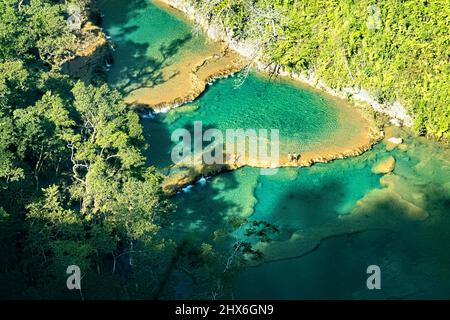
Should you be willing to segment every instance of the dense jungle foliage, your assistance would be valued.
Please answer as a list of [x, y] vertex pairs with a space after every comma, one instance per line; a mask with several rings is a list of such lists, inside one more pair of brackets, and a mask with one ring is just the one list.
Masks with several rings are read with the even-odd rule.
[[352, 87], [363, 88], [376, 96], [380, 102], [389, 102], [400, 101], [415, 118], [415, 129], [417, 133], [430, 135], [438, 139], [450, 140], [450, 2], [446, 0], [391, 0], [385, 1], [363, 0], [310, 0], [306, 1], [286, 0], [189, 0], [206, 17], [237, 39], [251, 40], [262, 53], [267, 61], [294, 72], [313, 71], [317, 79], [322, 79], [330, 86], [336, 88]]

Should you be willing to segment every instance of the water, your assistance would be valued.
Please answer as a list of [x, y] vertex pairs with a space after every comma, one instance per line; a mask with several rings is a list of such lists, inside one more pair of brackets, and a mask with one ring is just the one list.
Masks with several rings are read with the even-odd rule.
[[[223, 230], [230, 232], [230, 223], [239, 218], [268, 221], [281, 229], [269, 244], [258, 244], [265, 255], [266, 263], [244, 270], [234, 281], [235, 298], [267, 298], [282, 299], [313, 298], [362, 299], [383, 298], [450, 298], [450, 220], [450, 154], [449, 149], [423, 139], [414, 138], [407, 132], [398, 129], [391, 134], [405, 138], [404, 145], [391, 150], [383, 143], [361, 156], [306, 168], [284, 168], [273, 176], [261, 176], [259, 169], [248, 167], [216, 176], [196, 184], [173, 198], [179, 207], [172, 219], [178, 237], [194, 239], [206, 243], [215, 243]], [[169, 154], [171, 149], [170, 133], [176, 128], [185, 127], [190, 129], [194, 121], [201, 120], [205, 127], [226, 128], [279, 128], [284, 148], [299, 151], [318, 148], [330, 143], [342, 143], [338, 136], [355, 136], [360, 130], [357, 122], [334, 101], [327, 97], [285, 81], [272, 81], [253, 73], [242, 86], [236, 90], [234, 77], [216, 82], [197, 101], [153, 119], [142, 119], [150, 146], [148, 154], [150, 164], [163, 168], [171, 165]], [[104, 9], [106, 29], [118, 45], [109, 82], [125, 90], [141, 85], [147, 71], [152, 77], [152, 60], [162, 60], [159, 50], [161, 45], [182, 38], [188, 39], [170, 59], [174, 61], [201, 49], [205, 43], [189, 36], [190, 25], [146, 1], [116, 1], [100, 2]], [[382, 272], [382, 291], [369, 291], [366, 287], [366, 267], [373, 264], [380, 265]], [[372, 173], [372, 166], [389, 154], [397, 160], [394, 173], [384, 175]], [[237, 240], [244, 236], [237, 230], [231, 234]]]
[[[211, 234], [224, 225], [224, 220], [230, 215], [244, 216], [252, 220], [264, 220], [280, 227], [280, 233], [273, 242], [264, 247], [268, 263], [246, 269], [235, 281], [235, 297], [245, 299], [339, 299], [450, 298], [450, 253], [447, 248], [450, 238], [450, 171], [449, 150], [410, 137], [405, 150], [386, 151], [384, 143], [360, 157], [337, 161], [308, 168], [294, 168], [282, 169], [276, 176], [261, 176], [255, 168], [246, 168], [212, 178], [205, 186], [195, 185], [189, 193], [178, 196], [178, 215], [196, 223], [191, 232], [204, 241], [213, 242]], [[366, 287], [366, 267], [373, 264], [381, 266], [383, 291], [369, 291]], [[392, 154], [397, 160], [395, 172], [386, 176], [372, 173], [372, 166], [380, 159]], [[413, 216], [410, 206], [419, 206], [427, 212], [427, 217]], [[383, 182], [387, 177], [396, 178], [395, 183], [386, 186]], [[398, 195], [408, 202], [402, 203], [386, 194]], [[430, 152], [434, 154], [433, 160], [428, 158]]]
[[104, 16], [102, 25], [115, 44], [115, 50], [113, 54], [114, 63], [108, 74], [108, 82], [120, 90], [126, 95], [138, 89], [150, 88], [162, 83], [172, 76], [170, 67], [189, 55], [201, 52], [208, 49], [205, 37], [197, 37], [192, 34], [192, 27], [185, 22], [181, 17], [175, 16], [146, 0], [100, 0], [98, 4]]
[[[340, 115], [342, 111], [331, 99], [312, 91], [308, 91], [287, 81], [277, 80], [270, 80], [252, 72], [242, 86], [237, 87], [235, 78], [222, 79], [212, 86], [197, 100], [182, 107], [172, 110], [167, 114], [158, 115], [155, 119], [146, 119], [146, 134], [150, 144], [158, 153], [149, 155], [151, 163], [160, 167], [169, 166], [171, 162], [170, 152], [174, 144], [170, 140], [171, 133], [178, 128], [186, 128], [193, 134], [193, 125], [195, 121], [202, 121], [203, 131], [212, 128], [221, 130], [225, 139], [227, 129], [253, 129], [257, 132], [261, 129], [278, 129], [281, 144], [280, 148], [282, 155], [291, 152], [303, 152], [313, 150], [319, 150], [325, 146], [333, 146], [344, 145], [347, 140], [357, 135], [362, 129], [357, 122], [351, 122], [352, 118], [348, 118], [345, 122], [340, 121]], [[341, 136], [346, 138], [338, 138], [337, 134]]]

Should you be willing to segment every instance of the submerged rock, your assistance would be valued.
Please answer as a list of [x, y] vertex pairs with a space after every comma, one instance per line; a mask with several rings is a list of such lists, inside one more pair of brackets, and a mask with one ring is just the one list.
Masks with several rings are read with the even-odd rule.
[[352, 213], [357, 214], [377, 214], [381, 220], [386, 219], [385, 212], [389, 212], [388, 216], [392, 214], [413, 220], [424, 220], [428, 218], [429, 214], [426, 209], [427, 206], [426, 197], [422, 191], [421, 186], [416, 184], [412, 184], [409, 180], [394, 174], [384, 175], [380, 180], [380, 183], [383, 188], [379, 189], [374, 189], [365, 195], [363, 199], [359, 200]]
[[406, 148], [403, 136], [405, 135], [405, 131], [399, 128], [391, 126], [392, 127], [386, 127], [385, 130], [385, 137], [384, 141], [386, 148], [386, 150], [390, 151], [396, 148], [402, 149]]
[[379, 161], [373, 166], [372, 171], [373, 173], [380, 174], [386, 174], [391, 172], [394, 171], [396, 162], [395, 158], [393, 156], [389, 156], [389, 157], [383, 159]]

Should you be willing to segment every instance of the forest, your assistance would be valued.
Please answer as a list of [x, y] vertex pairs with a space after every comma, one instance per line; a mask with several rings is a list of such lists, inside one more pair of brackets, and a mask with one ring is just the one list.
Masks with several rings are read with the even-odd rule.
[[[83, 281], [89, 289], [89, 297], [115, 297], [119, 291], [124, 296], [127, 292], [117, 274], [128, 263], [121, 263], [125, 259], [131, 259], [131, 251], [146, 251], [139, 257], [147, 262], [167, 255], [173, 247], [158, 235], [166, 214], [172, 210], [171, 205], [160, 189], [161, 177], [151, 168], [146, 168], [143, 153], [146, 147], [138, 114], [127, 107], [118, 92], [112, 90], [102, 81], [101, 76], [89, 83], [74, 80], [60, 72], [60, 62], [75, 53], [80, 36], [66, 28], [67, 4], [62, 1], [34, 0], [27, 2], [12, 0], [1, 0], [0, 5], [0, 227], [1, 246], [0, 269], [1, 296], [11, 298], [80, 298], [78, 293], [72, 293], [65, 288], [66, 270], [68, 265], [78, 265], [83, 271]], [[144, 283], [141, 287], [128, 295], [146, 291]]]
[[[146, 167], [143, 151], [146, 147], [138, 115], [124, 104], [120, 95], [103, 83], [100, 76], [89, 83], [74, 80], [60, 72], [61, 61], [74, 55], [81, 37], [67, 28], [67, 3], [62, 1], [34, 0], [29, 1], [1, 0], [0, 5], [0, 234], [1, 239], [0, 276], [0, 296], [11, 298], [79, 298], [79, 293], [72, 294], [64, 287], [67, 265], [79, 265], [91, 296], [114, 297], [122, 284], [114, 272], [104, 271], [122, 267], [121, 256], [131, 260], [129, 251], [146, 250], [151, 260], [171, 247], [157, 234], [166, 214], [171, 211], [171, 205], [161, 191], [160, 184], [161, 177], [151, 168]], [[85, 1], [83, 10], [88, 10], [89, 2]]]
[[254, 42], [256, 54], [262, 54], [263, 62], [272, 67], [281, 67], [290, 72], [313, 72], [316, 78], [324, 80], [328, 86], [340, 89], [346, 87], [362, 88], [375, 95], [380, 103], [400, 101], [415, 118], [414, 129], [417, 134], [448, 141], [450, 137], [450, 6], [449, 0], [389, 0], [385, 1], [321, 0], [298, 1], [290, 0], [189, 0], [210, 23], [220, 26], [223, 32], [237, 40]]

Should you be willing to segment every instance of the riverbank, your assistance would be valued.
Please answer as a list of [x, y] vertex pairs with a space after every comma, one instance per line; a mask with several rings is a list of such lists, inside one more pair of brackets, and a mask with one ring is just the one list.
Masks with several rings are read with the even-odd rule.
[[76, 46], [73, 50], [73, 53], [69, 55], [62, 60], [58, 62], [61, 72], [70, 76], [75, 79], [79, 79], [86, 82], [90, 82], [96, 78], [103, 78], [108, 65], [111, 61], [111, 44], [103, 31], [99, 26], [100, 14], [95, 3], [90, 6], [81, 12], [79, 28], [76, 39]]
[[224, 42], [214, 44], [209, 51], [202, 54], [193, 54], [172, 65], [168, 66], [163, 69], [163, 77], [166, 79], [160, 84], [149, 87], [140, 88], [130, 93], [125, 99], [128, 104], [141, 107], [149, 107], [156, 112], [164, 112], [181, 105], [193, 101], [205, 91], [208, 85], [218, 79], [240, 71], [246, 64], [245, 59], [229, 48]]
[[[272, 163], [266, 160], [262, 161], [247, 156], [241, 159], [238, 155], [224, 152], [225, 163], [221, 164], [188, 166], [187, 170], [185, 165], [175, 165], [170, 169], [172, 173], [168, 174], [164, 180], [163, 185], [163, 190], [168, 194], [173, 195], [177, 192], [203, 178], [213, 176], [224, 172], [236, 170], [247, 166], [264, 169], [273, 169], [293, 167], [310, 167], [315, 164], [320, 163], [328, 163], [335, 160], [359, 156], [363, 154], [369, 150], [384, 137], [383, 133], [370, 128], [358, 137], [353, 137], [346, 141], [348, 143], [340, 146], [330, 143], [329, 147], [325, 147], [322, 149], [313, 150], [302, 153], [300, 160], [296, 161], [289, 158], [287, 154], [280, 155], [278, 162]], [[345, 140], [345, 136], [337, 137], [336, 141], [339, 143]], [[239, 158], [239, 162], [235, 160]]]

